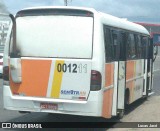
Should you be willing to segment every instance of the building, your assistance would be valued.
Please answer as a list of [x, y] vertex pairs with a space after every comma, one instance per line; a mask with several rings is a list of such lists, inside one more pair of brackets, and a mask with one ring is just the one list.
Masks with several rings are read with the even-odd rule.
[[151, 36], [152, 39], [153, 37], [153, 44], [159, 46], [160, 46], [160, 24], [145, 23], [138, 22], [134, 22], [141, 25], [145, 27], [149, 32]]
[[8, 36], [8, 31], [10, 23], [10, 21], [8, 21], [4, 20], [6, 21], [0, 20], [0, 53], [3, 53], [6, 40], [7, 34]]

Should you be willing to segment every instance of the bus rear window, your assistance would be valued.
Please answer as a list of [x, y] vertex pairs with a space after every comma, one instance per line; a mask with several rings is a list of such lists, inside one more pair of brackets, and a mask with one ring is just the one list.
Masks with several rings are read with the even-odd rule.
[[93, 17], [93, 13], [89, 11], [82, 10], [72, 9], [32, 9], [28, 10], [23, 10], [18, 12], [16, 16], [16, 17], [31, 16], [38, 16], [42, 15], [40, 16], [44, 15], [42, 16], [47, 15], [47, 16], [49, 15], [53, 15], [51, 16], [56, 15], [61, 15], [65, 16], [63, 15], [70, 16], [80, 16], [89, 17]]
[[42, 16], [44, 15], [39, 15], [37, 16], [33, 16], [17, 17], [16, 21], [17, 23], [17, 47], [20, 52], [21, 57], [22, 56], [41, 57], [55, 57], [62, 58], [60, 57], [67, 58], [91, 58], [92, 54], [92, 46], [93, 24], [93, 17], [77, 16], [72, 16], [54, 15]]

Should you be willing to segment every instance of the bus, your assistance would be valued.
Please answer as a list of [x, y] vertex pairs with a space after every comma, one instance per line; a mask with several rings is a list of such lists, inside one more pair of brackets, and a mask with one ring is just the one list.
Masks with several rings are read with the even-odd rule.
[[91, 8], [75, 7], [63, 7], [56, 6], [52, 7], [40, 7], [28, 8], [20, 10], [15, 16], [11, 15], [12, 23], [10, 39], [8, 41], [5, 46], [4, 54], [3, 81], [4, 79], [3, 94], [4, 108], [8, 110], [15, 110], [23, 112], [41, 112], [76, 115], [109, 118], [116, 116], [123, 117], [125, 110], [126, 104], [130, 104], [139, 99], [149, 96], [152, 92], [153, 83], [152, 80], [153, 44], [150, 43], [150, 34], [145, 28], [140, 25], [95, 10]]

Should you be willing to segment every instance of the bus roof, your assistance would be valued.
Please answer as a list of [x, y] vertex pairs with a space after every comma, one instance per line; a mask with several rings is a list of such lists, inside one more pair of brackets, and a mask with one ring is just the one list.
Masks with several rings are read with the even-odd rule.
[[58, 9], [75, 10], [88, 11], [93, 13], [95, 17], [96, 16], [99, 16], [101, 23], [106, 25], [122, 29], [131, 31], [144, 34], [147, 35], [149, 35], [149, 33], [146, 28], [140, 25], [121, 18], [116, 17], [105, 13], [100, 12], [92, 8], [81, 7], [71, 6], [40, 6], [38, 7], [32, 7], [23, 9], [18, 12], [22, 12], [20, 11], [24, 12], [30, 10], [30, 11], [33, 10], [41, 10], [45, 9], [47, 10]]
[[99, 12], [99, 15], [100, 13], [102, 23], [109, 26], [116, 27], [118, 28], [127, 30], [132, 31], [139, 33], [145, 34], [146, 35], [150, 35], [146, 28], [138, 24], [136, 24], [127, 20], [113, 16], [105, 13]]
[[31, 7], [22, 9], [21, 11], [26, 10], [30, 10], [43, 9], [73, 9], [82, 10], [94, 12], [98, 12], [94, 9], [92, 8], [83, 7], [69, 6], [39, 6], [37, 7]]

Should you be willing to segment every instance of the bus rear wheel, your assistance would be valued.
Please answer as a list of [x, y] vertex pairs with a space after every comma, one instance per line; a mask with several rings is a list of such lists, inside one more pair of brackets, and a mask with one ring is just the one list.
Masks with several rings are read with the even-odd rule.
[[119, 119], [122, 119], [125, 113], [125, 110], [127, 106], [129, 103], [129, 89], [126, 89], [125, 92], [124, 105], [124, 109], [119, 109], [118, 111], [118, 115], [117, 115]]
[[121, 119], [123, 118], [125, 110], [124, 112], [124, 109], [120, 109], [118, 112], [118, 118]]

